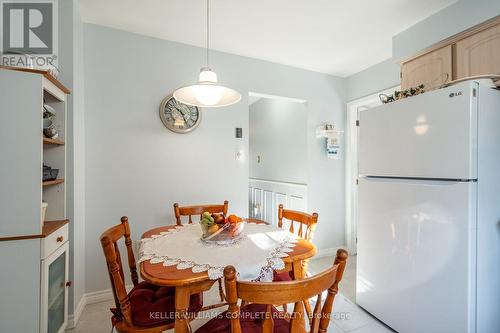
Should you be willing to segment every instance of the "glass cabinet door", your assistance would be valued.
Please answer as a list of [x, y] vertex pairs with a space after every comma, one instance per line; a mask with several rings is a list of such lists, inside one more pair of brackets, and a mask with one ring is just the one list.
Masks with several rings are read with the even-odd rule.
[[66, 252], [63, 252], [58, 258], [49, 265], [48, 270], [48, 306], [47, 310], [48, 320], [48, 333], [57, 333], [64, 323], [65, 311], [65, 276], [66, 266], [65, 268], [66, 260]]
[[63, 245], [48, 257], [42, 261], [43, 270], [42, 285], [43, 294], [42, 301], [41, 326], [41, 333], [59, 333], [64, 332], [67, 322], [67, 289], [66, 285], [68, 270], [68, 242]]

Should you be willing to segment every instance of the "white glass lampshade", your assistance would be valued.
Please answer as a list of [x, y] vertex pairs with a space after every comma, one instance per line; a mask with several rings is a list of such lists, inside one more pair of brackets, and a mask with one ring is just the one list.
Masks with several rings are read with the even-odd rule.
[[217, 76], [215, 72], [208, 68], [202, 68], [199, 77], [199, 83], [177, 89], [173, 94], [174, 98], [184, 104], [202, 107], [216, 107], [227, 106], [238, 102], [241, 98], [240, 93], [234, 90], [217, 84]]

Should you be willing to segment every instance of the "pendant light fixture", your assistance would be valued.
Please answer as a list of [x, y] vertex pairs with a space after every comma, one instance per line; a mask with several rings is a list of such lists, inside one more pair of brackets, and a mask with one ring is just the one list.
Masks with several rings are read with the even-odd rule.
[[200, 107], [218, 107], [227, 106], [239, 102], [241, 98], [241, 94], [235, 90], [217, 84], [217, 75], [209, 66], [209, 47], [210, 27], [209, 20], [210, 0], [206, 0], [207, 17], [206, 22], [207, 26], [206, 37], [206, 67], [201, 68], [199, 76], [199, 81], [195, 84], [183, 87], [180, 88], [174, 91], [173, 95], [176, 100], [187, 105], [192, 105]]

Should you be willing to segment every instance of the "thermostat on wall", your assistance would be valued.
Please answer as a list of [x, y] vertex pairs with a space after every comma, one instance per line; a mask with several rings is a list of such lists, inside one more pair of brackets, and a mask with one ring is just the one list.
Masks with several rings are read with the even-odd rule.
[[236, 135], [235, 134], [236, 138], [242, 138], [242, 128], [236, 128], [236, 133], [235, 131]]

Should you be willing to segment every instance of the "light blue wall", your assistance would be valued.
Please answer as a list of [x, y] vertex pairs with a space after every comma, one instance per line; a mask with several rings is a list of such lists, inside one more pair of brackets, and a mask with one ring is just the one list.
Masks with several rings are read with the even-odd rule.
[[[230, 107], [202, 110], [202, 119], [198, 128], [187, 134], [176, 134], [166, 129], [159, 119], [158, 108], [162, 99], [180, 86], [196, 81], [199, 68], [203, 66], [204, 49], [90, 24], [84, 24], [86, 185], [86, 292], [109, 289], [109, 281], [98, 236], [107, 228], [118, 223], [121, 216], [128, 214], [134, 239], [138, 239], [143, 232], [153, 227], [174, 223], [172, 204], [218, 203], [228, 198], [230, 212], [248, 216], [248, 188], [249, 160], [236, 161], [236, 150], [244, 149], [244, 155], [248, 156], [249, 143], [248, 139], [249, 119], [248, 93], [252, 92], [307, 100], [308, 107], [307, 132], [309, 178], [308, 185], [309, 211], [319, 212], [319, 220], [315, 240], [320, 250], [344, 245], [344, 160], [331, 160], [326, 156], [324, 141], [315, 138], [315, 127], [324, 122], [345, 124], [345, 84], [343, 79], [259, 60], [214, 51], [211, 60], [221, 82], [241, 92], [243, 101]], [[235, 127], [243, 127], [243, 139], [235, 139]]]
[[419, 51], [447, 38], [500, 14], [500, 0], [461, 0], [451, 5], [431, 16], [423, 20], [406, 30], [394, 36], [393, 37], [393, 59], [400, 60], [411, 56]]
[[352, 75], [346, 78], [347, 94], [347, 100], [350, 101], [396, 86], [400, 84], [400, 65], [391, 59], [388, 59], [367, 69]]
[[[307, 159], [299, 156], [307, 156], [307, 120], [308, 116], [306, 103], [302, 103], [270, 98], [262, 98], [250, 106], [249, 138], [249, 156], [250, 178], [295, 183], [308, 184], [308, 166]], [[260, 155], [260, 163], [256, 157]]]

